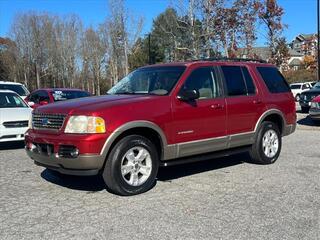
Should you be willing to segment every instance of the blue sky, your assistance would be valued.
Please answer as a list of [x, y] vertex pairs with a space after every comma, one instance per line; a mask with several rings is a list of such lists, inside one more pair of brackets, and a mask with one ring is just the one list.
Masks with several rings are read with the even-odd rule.
[[[108, 13], [107, 0], [0, 0], [0, 36], [9, 36], [10, 27], [15, 15], [20, 12], [29, 11], [43, 11], [62, 16], [73, 13], [78, 15], [86, 26], [96, 26], [104, 20]], [[278, 3], [285, 9], [284, 22], [288, 25], [288, 29], [285, 30], [284, 34], [288, 41], [291, 41], [298, 33], [315, 33], [317, 28], [316, 23], [316, 0], [278, 0]], [[135, 14], [143, 16], [145, 21], [144, 33], [149, 31], [152, 25], [152, 19], [164, 10], [169, 4], [171, 0], [126, 0], [126, 4], [128, 9]], [[259, 38], [256, 45], [263, 45], [266, 41], [264, 37], [264, 30], [260, 28], [258, 35]]]

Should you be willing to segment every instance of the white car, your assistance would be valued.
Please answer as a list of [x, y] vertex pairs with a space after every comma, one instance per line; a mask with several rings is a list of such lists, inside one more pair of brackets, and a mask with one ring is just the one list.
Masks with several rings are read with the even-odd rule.
[[10, 90], [17, 93], [18, 95], [24, 99], [28, 96], [30, 92], [28, 90], [24, 85], [20, 83], [4, 81], [0, 81], [0, 90]]
[[293, 95], [297, 102], [298, 101], [300, 100], [300, 96], [302, 92], [308, 90], [312, 88], [312, 85], [309, 83], [292, 83], [294, 84], [290, 84], [290, 88]]
[[28, 122], [31, 116], [32, 108], [29, 107], [19, 95], [12, 91], [8, 90], [0, 90], [0, 142], [17, 141], [24, 141], [24, 135], [28, 128]]

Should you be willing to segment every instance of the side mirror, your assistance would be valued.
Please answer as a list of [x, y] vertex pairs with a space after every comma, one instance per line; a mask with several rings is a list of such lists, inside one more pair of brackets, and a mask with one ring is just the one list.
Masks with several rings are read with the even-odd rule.
[[42, 105], [47, 105], [48, 103], [48, 101], [40, 101], [39, 104]]
[[178, 94], [177, 98], [182, 101], [193, 101], [199, 98], [200, 98], [200, 96], [199, 91], [195, 90], [183, 90]]

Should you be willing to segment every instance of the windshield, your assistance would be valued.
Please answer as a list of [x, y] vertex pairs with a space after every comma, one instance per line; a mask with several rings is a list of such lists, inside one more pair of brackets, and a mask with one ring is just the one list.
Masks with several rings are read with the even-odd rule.
[[0, 84], [0, 89], [5, 90], [10, 90], [15, 92], [21, 96], [26, 96], [30, 93], [29, 92], [23, 85], [13, 84]]
[[139, 69], [131, 73], [120, 81], [113, 87], [108, 91], [108, 94], [144, 94], [165, 95], [169, 94], [177, 82], [184, 71], [186, 67], [182, 66], [173, 66], [171, 67], [152, 67]]
[[90, 93], [83, 91], [70, 91], [62, 90], [64, 91], [58, 90], [60, 91], [53, 91], [52, 94], [53, 97], [55, 102], [59, 101], [63, 101], [73, 99], [85, 97], [89, 97], [90, 95]]
[[312, 87], [315, 89], [319, 89], [320, 87], [320, 82], [318, 82]]
[[0, 93], [0, 108], [27, 108], [28, 106], [26, 104], [17, 94], [13, 93]]
[[301, 85], [299, 84], [292, 84], [294, 85], [290, 85], [290, 89], [300, 89]]

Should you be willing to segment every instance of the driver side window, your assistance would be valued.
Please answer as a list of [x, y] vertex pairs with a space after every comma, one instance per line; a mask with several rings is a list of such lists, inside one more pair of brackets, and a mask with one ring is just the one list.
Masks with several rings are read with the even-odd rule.
[[39, 92], [36, 92], [32, 94], [29, 99], [30, 102], [34, 102], [35, 104], [39, 104]]
[[200, 67], [202, 68], [195, 69], [189, 76], [183, 85], [181, 90], [195, 90], [199, 92], [200, 98], [198, 99], [210, 99], [219, 97], [220, 95], [217, 78], [213, 68], [209, 67]]

